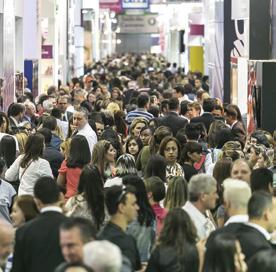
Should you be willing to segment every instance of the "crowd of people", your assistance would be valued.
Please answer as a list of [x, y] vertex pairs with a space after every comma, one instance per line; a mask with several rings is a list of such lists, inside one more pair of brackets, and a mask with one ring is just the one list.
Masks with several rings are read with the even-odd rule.
[[0, 112], [0, 264], [2, 271], [9, 272], [83, 272], [87, 271], [102, 272], [138, 271], [155, 272], [235, 272], [272, 271], [276, 266], [276, 254], [273, 247], [276, 242], [276, 200], [274, 192], [273, 176], [276, 172], [275, 137], [270, 132], [259, 129], [248, 135], [246, 128], [246, 116], [242, 116], [237, 105], [223, 103], [220, 99], [210, 97], [208, 79], [199, 72], [186, 72], [181, 68], [167, 62], [162, 56], [151, 54], [126, 54], [121, 56], [109, 57], [97, 63], [82, 78], [73, 78], [69, 84], [49, 87], [46, 93], [34, 98], [29, 89], [17, 93], [17, 101], [10, 105], [7, 112]]

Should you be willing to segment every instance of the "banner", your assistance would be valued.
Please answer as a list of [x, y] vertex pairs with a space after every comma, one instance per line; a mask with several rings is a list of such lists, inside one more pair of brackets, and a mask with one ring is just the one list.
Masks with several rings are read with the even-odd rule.
[[157, 22], [157, 14], [147, 14], [143, 15], [119, 15], [118, 18], [118, 26], [120, 29], [120, 33], [159, 33], [159, 30]]

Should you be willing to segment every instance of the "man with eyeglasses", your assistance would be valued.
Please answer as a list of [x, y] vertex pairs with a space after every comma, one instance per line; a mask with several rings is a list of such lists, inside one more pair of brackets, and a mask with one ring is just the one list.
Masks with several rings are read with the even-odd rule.
[[90, 149], [91, 155], [94, 146], [97, 142], [97, 136], [95, 132], [91, 127], [88, 122], [88, 111], [84, 108], [79, 108], [78, 110], [77, 108], [73, 114], [73, 129], [74, 127], [73, 135], [83, 135], [86, 139], [88, 143]]
[[135, 239], [131, 236], [126, 233], [127, 226], [137, 217], [139, 208], [137, 204], [134, 189], [130, 186], [125, 187], [123, 186], [112, 186], [106, 190], [105, 201], [106, 206], [109, 214], [111, 218], [105, 227], [100, 233], [98, 238], [102, 240], [107, 240], [113, 243], [119, 247], [123, 255], [128, 258], [132, 266], [132, 271], [135, 271], [141, 269], [141, 265], [140, 258]]

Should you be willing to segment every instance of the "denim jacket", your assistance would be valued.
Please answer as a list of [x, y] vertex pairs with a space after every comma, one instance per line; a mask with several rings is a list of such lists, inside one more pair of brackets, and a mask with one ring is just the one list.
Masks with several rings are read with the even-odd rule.
[[128, 226], [126, 233], [133, 236], [135, 238], [137, 245], [137, 247], [139, 251], [141, 262], [146, 262], [149, 260], [151, 253], [152, 249], [154, 245], [156, 233], [156, 221], [154, 220], [151, 226], [141, 225], [140, 224], [137, 220], [136, 220], [131, 223]]

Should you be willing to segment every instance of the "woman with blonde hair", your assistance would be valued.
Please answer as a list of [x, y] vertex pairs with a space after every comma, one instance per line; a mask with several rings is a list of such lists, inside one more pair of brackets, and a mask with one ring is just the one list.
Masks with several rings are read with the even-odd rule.
[[140, 132], [143, 127], [148, 125], [148, 121], [144, 118], [138, 117], [136, 118], [135, 118], [132, 122], [130, 126], [130, 134], [134, 136], [138, 137], [140, 136]]
[[174, 208], [183, 207], [185, 204], [188, 198], [188, 189], [186, 180], [182, 177], [174, 177], [169, 180], [168, 185], [166, 196], [164, 202], [164, 207], [169, 210], [170, 210]]

